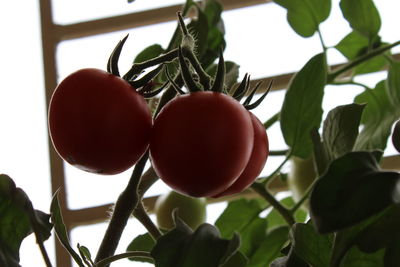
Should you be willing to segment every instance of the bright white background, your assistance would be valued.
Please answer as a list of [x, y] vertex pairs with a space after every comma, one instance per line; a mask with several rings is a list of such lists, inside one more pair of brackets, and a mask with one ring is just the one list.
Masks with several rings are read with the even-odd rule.
[[[46, 118], [46, 106], [44, 100], [44, 93], [38, 1], [24, 0], [20, 1], [1, 1], [0, 6], [0, 30], [1, 36], [0, 51], [0, 172], [11, 176], [19, 187], [23, 188], [30, 197], [36, 208], [48, 212], [51, 197], [49, 172]], [[297, 36], [287, 25], [284, 10], [273, 3], [224, 13], [227, 44], [225, 58], [236, 62], [241, 65], [241, 77], [247, 72], [255, 78], [298, 70], [313, 55], [320, 52], [321, 48], [317, 37], [304, 39]], [[109, 54], [119, 39], [129, 32], [130, 36], [121, 57], [121, 69], [126, 70], [135, 55], [145, 47], [157, 42], [166, 46], [176, 24], [172, 22], [155, 26], [142, 28], [65, 42], [60, 45], [58, 52], [60, 79], [78, 68], [89, 67], [104, 68]], [[130, 173], [128, 172], [112, 177], [89, 175], [67, 166], [66, 171], [70, 208], [80, 208], [113, 202], [125, 185]], [[152, 1], [138, 0], [132, 4], [127, 4], [125, 0], [88, 0], [84, 1], [72, 0], [54, 0], [54, 16], [57, 23], [69, 23], [146, 9], [146, 5], [161, 6], [180, 1]], [[391, 0], [375, 1], [380, 11], [382, 19], [381, 35], [386, 42], [392, 42], [400, 39], [398, 32], [400, 2]], [[342, 19], [336, 4], [329, 20], [321, 26], [327, 45], [335, 45], [349, 30], [346, 22]], [[80, 227], [72, 232], [72, 241], [74, 248], [77, 242], [88, 247], [94, 255], [106, 225], [100, 224], [93, 226]], [[326, 91], [326, 101], [323, 107], [328, 110], [339, 104], [350, 103], [360, 89], [355, 87], [328, 87]], [[43, 266], [40, 254], [34, 243], [34, 238], [31, 236], [23, 242], [21, 250], [21, 266]], [[254, 111], [262, 120], [266, 119], [280, 109], [284, 92], [277, 92], [269, 95], [263, 106]], [[131, 219], [118, 251], [123, 252], [131, 239], [138, 234], [146, 232], [143, 227]], [[271, 149], [284, 149], [285, 145], [279, 134], [279, 126], [275, 125], [269, 132], [271, 143]], [[208, 222], [213, 223], [226, 204], [223, 203], [209, 206]], [[164, 192], [168, 189], [159, 183], [147, 193], [152, 195]], [[371, 86], [386, 76], [380, 74], [364, 78]], [[271, 171], [281, 159], [269, 158], [265, 173]], [[338, 53], [332, 52], [330, 56], [330, 63], [338, 63], [343, 59]], [[54, 260], [53, 239], [45, 243], [52, 258]], [[113, 266], [123, 266], [130, 263], [124, 260]], [[135, 263], [130, 266], [145, 266]]]

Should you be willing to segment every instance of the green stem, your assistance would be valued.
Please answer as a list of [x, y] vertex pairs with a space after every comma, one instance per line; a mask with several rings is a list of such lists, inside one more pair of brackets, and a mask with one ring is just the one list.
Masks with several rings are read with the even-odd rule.
[[286, 208], [266, 189], [264, 184], [256, 182], [251, 185], [252, 189], [256, 192], [268, 202], [271, 206], [277, 210], [287, 223], [290, 227], [291, 226], [295, 223], [295, 220], [291, 212]]
[[94, 267], [101, 267], [106, 266], [115, 261], [126, 258], [134, 258], [132, 257], [139, 258], [147, 258], [152, 259], [152, 257], [150, 253], [149, 252], [141, 251], [128, 251], [130, 252], [123, 253], [106, 258], [98, 262]]
[[316, 178], [313, 182], [307, 189], [301, 198], [290, 210], [293, 215], [303, 204], [307, 199], [312, 191], [312, 190], [317, 179]]
[[280, 172], [281, 168], [285, 165], [290, 158], [292, 154], [292, 153], [289, 149], [289, 151], [286, 155], [286, 157], [282, 163], [268, 176], [259, 183], [261, 183], [265, 185], [267, 185], [270, 180], [276, 177], [276, 175]]
[[43, 258], [46, 265], [46, 267], [52, 267], [52, 265], [50, 259], [44, 246], [44, 242], [39, 230], [38, 221], [36, 214], [33, 208], [33, 206], [31, 202], [29, 202], [28, 207], [28, 212], [33, 231], [36, 238], [37, 243], [41, 252]]
[[140, 201], [136, 207], [133, 213], [133, 214], [138, 220], [147, 230], [154, 240], [156, 240], [163, 235], [161, 232], [158, 228], [153, 222], [148, 215], [144, 207], [142, 202]]
[[266, 130], [267, 129], [271, 127], [271, 126], [279, 120], [280, 115], [280, 111], [279, 111], [276, 113], [263, 124]]
[[269, 151], [269, 156], [283, 156], [285, 155], [290, 151], [286, 149], [287, 150], [273, 150]]
[[137, 163], [134, 168], [133, 172], [126, 188], [120, 195], [115, 205], [113, 213], [109, 224], [100, 246], [96, 257], [95, 262], [99, 262], [99, 261], [111, 256], [114, 254], [128, 220], [137, 205], [139, 201], [138, 197], [137, 192], [138, 187], [143, 170], [148, 159], [148, 153], [147, 151]]
[[335, 79], [335, 78], [349, 70], [362, 63], [374, 57], [379, 55], [388, 50], [400, 44], [400, 40], [389, 45], [383, 46], [376, 49], [358, 58], [339, 68], [328, 75], [328, 80], [327, 78], [328, 83], [332, 83]]
[[324, 42], [322, 34], [319, 27], [318, 26], [317, 31], [320, 41], [321, 44], [323, 49], [323, 51], [326, 55], [327, 47]]
[[210, 88], [211, 81], [211, 77], [207, 74], [201, 65], [199, 61], [192, 50], [188, 49], [183, 49], [182, 47], [185, 56], [188, 58], [191, 64], [198, 75], [200, 84], [202, 85], [204, 90], [209, 90]]

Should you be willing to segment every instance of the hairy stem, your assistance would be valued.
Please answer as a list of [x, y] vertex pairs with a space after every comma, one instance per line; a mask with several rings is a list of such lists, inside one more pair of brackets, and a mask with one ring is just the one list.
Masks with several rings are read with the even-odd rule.
[[137, 194], [137, 190], [143, 170], [148, 159], [148, 151], [142, 157], [136, 164], [130, 179], [126, 188], [120, 195], [115, 205], [113, 213], [109, 224], [100, 246], [99, 250], [96, 257], [95, 262], [98, 262], [114, 254], [120, 240], [123, 231], [126, 225], [128, 220], [138, 203], [139, 199]]
[[154, 240], [156, 240], [163, 235], [161, 232], [158, 228], [153, 222], [148, 215], [144, 207], [142, 202], [140, 201], [136, 207], [133, 213], [136, 218], [147, 230]]

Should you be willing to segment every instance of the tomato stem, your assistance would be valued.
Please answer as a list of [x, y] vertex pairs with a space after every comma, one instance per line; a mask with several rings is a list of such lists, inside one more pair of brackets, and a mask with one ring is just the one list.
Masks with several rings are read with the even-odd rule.
[[257, 182], [256, 182], [251, 185], [252, 189], [256, 192], [268, 202], [271, 206], [277, 210], [287, 223], [290, 227], [291, 226], [295, 223], [295, 220], [290, 210], [289, 210], [282, 205], [266, 188], [264, 184]]
[[280, 111], [279, 111], [276, 113], [263, 124], [266, 130], [267, 129], [271, 127], [271, 126], [279, 120], [280, 115]]
[[281, 168], [285, 165], [290, 158], [292, 153], [290, 150], [289, 151], [286, 155], [286, 157], [282, 163], [267, 177], [260, 182], [261, 183], [264, 185], [267, 185], [272, 179], [276, 177], [276, 175], [280, 172]]
[[388, 45], [377, 48], [366, 54], [348, 63], [329, 74], [327, 79], [327, 83], [331, 83], [340, 75], [362, 63], [376, 56], [380, 55], [384, 52], [400, 44], [400, 41], [397, 41], [393, 43]]
[[204, 90], [209, 90], [211, 81], [211, 77], [207, 74], [201, 65], [199, 61], [195, 55], [192, 50], [188, 49], [184, 49], [184, 47], [182, 47], [182, 50], [185, 55], [192, 65], [199, 77], [199, 81], [201, 85], [202, 85]]
[[301, 198], [290, 210], [293, 215], [302, 205], [307, 199], [309, 196], [312, 190], [315, 183], [318, 179], [315, 179], [312, 183], [307, 189], [304, 193]]
[[134, 211], [133, 214], [138, 221], [145, 227], [153, 239], [156, 240], [163, 235], [161, 232], [158, 228], [153, 222], [148, 215], [143, 205], [143, 201], [139, 201], [139, 202]]
[[95, 262], [99, 262], [100, 260], [104, 259], [113, 255], [117, 247], [121, 237], [123, 231], [126, 225], [129, 218], [137, 205], [139, 201], [137, 191], [140, 180], [142, 174], [149, 155], [148, 150], [137, 163], [134, 168], [133, 172], [127, 186], [117, 199], [111, 219], [105, 234], [102, 241], [96, 257]]
[[150, 253], [145, 251], [128, 251], [130, 252], [123, 253], [106, 258], [98, 262], [98, 263], [93, 266], [95, 267], [101, 267], [106, 266], [115, 261], [126, 258], [152, 258]]

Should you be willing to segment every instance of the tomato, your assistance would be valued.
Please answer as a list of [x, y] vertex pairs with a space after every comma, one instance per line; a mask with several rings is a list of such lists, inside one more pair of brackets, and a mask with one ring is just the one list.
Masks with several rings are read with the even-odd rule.
[[152, 116], [144, 98], [131, 87], [129, 83], [118, 77], [101, 70], [88, 68], [79, 70], [66, 77], [56, 88], [50, 101], [48, 119], [49, 128], [51, 139], [56, 150], [63, 159], [78, 168], [90, 172], [102, 174], [117, 174], [130, 168], [144, 153], [148, 147], [152, 126]]
[[291, 168], [287, 178], [288, 187], [292, 191], [293, 199], [297, 201], [300, 200], [303, 195], [315, 179], [316, 177], [316, 172], [314, 168], [314, 163], [312, 158], [304, 159], [297, 157], [292, 157], [290, 161], [291, 163]]
[[264, 126], [256, 116], [250, 112], [254, 133], [254, 144], [251, 156], [247, 165], [239, 177], [229, 188], [213, 197], [219, 197], [239, 193], [244, 190], [252, 184], [264, 168], [269, 152], [269, 148], [268, 137]]
[[392, 135], [391, 137], [392, 143], [395, 149], [400, 153], [400, 120], [394, 124]]
[[240, 175], [248, 163], [254, 145], [254, 132], [249, 112], [237, 101], [231, 97], [221, 93], [209, 91], [202, 91], [179, 96], [166, 104], [154, 121], [154, 126], [150, 143], [150, 157], [155, 171], [164, 182], [172, 188], [180, 193], [195, 197], [212, 196], [228, 188]]
[[183, 195], [178, 193], [174, 191], [171, 191], [163, 195], [158, 198], [155, 204], [155, 211], [157, 222], [157, 224], [161, 229], [168, 230], [174, 227], [174, 222], [172, 217], [172, 213], [174, 209], [178, 209], [178, 217], [184, 221], [187, 225], [193, 229], [195, 229], [201, 224], [205, 222], [206, 218], [206, 200], [203, 198], [195, 198]]

